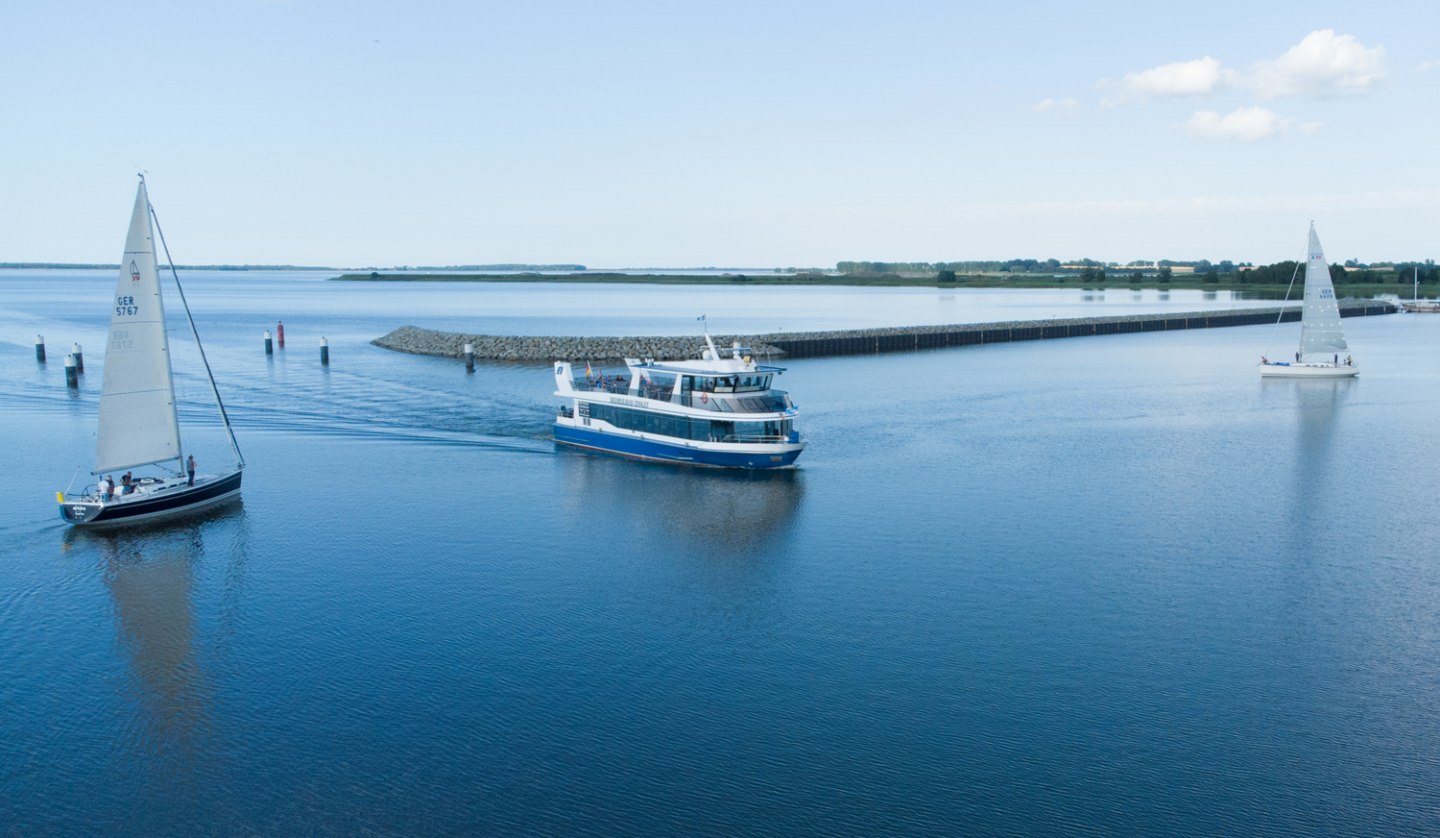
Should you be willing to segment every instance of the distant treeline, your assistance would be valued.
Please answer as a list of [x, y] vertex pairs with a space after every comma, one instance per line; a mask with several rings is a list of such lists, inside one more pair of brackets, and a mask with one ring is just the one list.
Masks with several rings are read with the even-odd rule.
[[[1411, 282], [1416, 276], [1421, 284], [1440, 284], [1440, 270], [1431, 259], [1423, 263], [1397, 263], [1392, 266], [1353, 267], [1337, 263], [1329, 266], [1333, 282], [1386, 284]], [[1302, 284], [1304, 280], [1303, 264], [1293, 261], [1283, 261], [1276, 264], [1241, 270], [1236, 281], [1245, 282], [1279, 284], [1288, 284], [1293, 276], [1297, 284]]]
[[[952, 271], [959, 274], [996, 273], [1050, 273], [1065, 272], [1074, 273], [1084, 268], [1114, 269], [1103, 262], [1088, 258], [1076, 259], [1064, 262], [1052, 259], [1015, 259], [1000, 261], [913, 262], [844, 261], [837, 263], [836, 271], [843, 274], [937, 274], [943, 271]], [[1133, 261], [1123, 266], [1129, 268], [1148, 268], [1152, 271], [1164, 267], [1180, 267], [1193, 268], [1196, 273], [1213, 270], [1223, 273], [1233, 272], [1239, 267], [1249, 266], [1250, 262], [1237, 264], [1226, 260], [1216, 263], [1205, 260], [1159, 260], [1158, 262], [1146, 261]]]
[[[837, 272], [844, 275], [932, 275], [943, 281], [955, 281], [958, 275], [996, 273], [1029, 274], [1069, 274], [1088, 281], [1102, 281], [1106, 279], [1138, 279], [1154, 277], [1166, 282], [1176, 274], [1175, 268], [1185, 268], [1184, 274], [1207, 282], [1239, 282], [1261, 284], [1287, 284], [1296, 273], [1297, 262], [1289, 260], [1262, 266], [1255, 266], [1247, 262], [1196, 260], [1135, 261], [1120, 267], [1085, 258], [1063, 263], [1058, 260], [1015, 259], [1004, 261], [914, 262], [847, 261], [837, 263]], [[1419, 282], [1431, 284], [1440, 283], [1440, 270], [1433, 259], [1422, 262], [1383, 262], [1361, 265], [1352, 260], [1330, 267], [1335, 282], [1367, 283], [1392, 283], [1409, 281], [1418, 272]], [[1303, 274], [1296, 281], [1303, 281]]]

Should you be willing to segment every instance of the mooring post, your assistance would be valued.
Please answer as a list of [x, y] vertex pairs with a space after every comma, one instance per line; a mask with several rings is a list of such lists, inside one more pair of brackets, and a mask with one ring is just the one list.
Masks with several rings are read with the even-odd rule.
[[35, 347], [37, 362], [44, 364], [46, 361], [46, 355], [43, 335], [37, 335]]
[[76, 362], [73, 355], [68, 355], [65, 360], [65, 374], [67, 387], [71, 389], [78, 389], [78, 374], [76, 368]]
[[465, 364], [467, 373], [473, 373], [475, 369], [474, 358], [474, 348], [472, 344], [466, 343], [463, 347], [463, 351], [465, 360]]
[[322, 365], [328, 366], [329, 362], [329, 349], [327, 339], [323, 335], [320, 341], [320, 359]]
[[264, 333], [264, 351], [266, 355], [273, 355], [273, 350], [271, 334], [267, 329]]
[[72, 352], [75, 360], [75, 364], [78, 374], [84, 374], [84, 369], [83, 354], [79, 343], [72, 343]]

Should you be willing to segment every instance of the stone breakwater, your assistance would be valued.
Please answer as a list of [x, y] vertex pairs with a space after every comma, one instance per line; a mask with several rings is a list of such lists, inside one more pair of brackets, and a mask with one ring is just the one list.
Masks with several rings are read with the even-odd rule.
[[[757, 357], [764, 360], [905, 351], [1017, 341], [1261, 324], [1299, 320], [1301, 308], [1294, 306], [1183, 313], [1122, 315], [1102, 317], [883, 328], [819, 332], [789, 332], [746, 336], [712, 335], [722, 352], [734, 339], [753, 349]], [[540, 363], [562, 360], [616, 361], [626, 357], [672, 360], [698, 357], [705, 344], [699, 336], [604, 337], [500, 336], [458, 334], [405, 326], [371, 342], [377, 346], [407, 353], [462, 358], [464, 344], [472, 344], [478, 359]], [[1342, 317], [1394, 314], [1398, 309], [1392, 303], [1369, 300], [1348, 300], [1340, 303]]]
[[[700, 336], [606, 337], [504, 336], [465, 334], [424, 329], [413, 326], [403, 326], [371, 342], [383, 348], [415, 354], [462, 358], [464, 344], [472, 344], [477, 359], [549, 363], [556, 360], [593, 361], [617, 361], [626, 357], [674, 360], [698, 357], [705, 344]], [[760, 357], [777, 357], [783, 354], [779, 348], [749, 339], [746, 345], [752, 347]], [[733, 340], [747, 341], [744, 337], [712, 335], [717, 347], [729, 347]]]

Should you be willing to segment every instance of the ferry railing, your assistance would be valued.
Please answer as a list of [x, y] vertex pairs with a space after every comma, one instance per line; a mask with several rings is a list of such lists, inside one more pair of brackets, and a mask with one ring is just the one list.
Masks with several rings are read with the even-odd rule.
[[603, 379], [580, 379], [573, 382], [574, 390], [585, 392], [601, 392], [619, 395], [636, 395], [640, 397], [675, 403], [685, 406], [721, 413], [780, 413], [791, 406], [788, 396], [782, 391], [769, 391], [750, 394], [713, 394], [706, 392], [689, 392], [680, 394], [678, 399], [663, 388], [641, 386], [639, 390], [632, 393], [629, 380], [621, 377], [607, 377]]
[[630, 385], [628, 379], [616, 376], [592, 379], [577, 379], [572, 381], [573, 388], [578, 391], [604, 392], [623, 395], [629, 393]]
[[717, 412], [750, 413], [783, 412], [790, 404], [784, 395], [771, 392], [748, 395], [733, 395], [717, 396], [706, 393], [702, 394], [688, 393], [681, 396], [680, 404], [688, 406]]
[[798, 437], [792, 440], [788, 435], [774, 434], [730, 434], [715, 439], [714, 441], [733, 443], [777, 443], [797, 441]]

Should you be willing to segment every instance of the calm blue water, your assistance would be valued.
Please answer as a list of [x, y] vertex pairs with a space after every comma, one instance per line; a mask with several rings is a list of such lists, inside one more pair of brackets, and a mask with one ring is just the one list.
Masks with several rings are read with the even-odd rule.
[[[90, 462], [110, 274], [0, 273], [0, 405], [7, 479], [0, 524], [0, 822], [16, 834], [1012, 834], [1433, 834], [1440, 819], [1440, 515], [1440, 318], [1414, 314], [1345, 320], [1362, 378], [1350, 382], [1260, 381], [1257, 356], [1290, 352], [1297, 327], [1244, 327], [792, 362], [781, 380], [797, 400], [810, 445], [794, 472], [753, 476], [680, 470], [557, 451], [549, 441], [550, 377], [545, 366], [483, 365], [469, 377], [458, 362], [388, 353], [366, 343], [402, 323], [479, 332], [687, 334], [703, 312], [718, 333], [1206, 308], [1198, 296], [964, 293], [931, 290], [339, 285], [304, 275], [199, 275], [186, 285], [249, 463], [243, 504], [172, 526], [110, 536], [70, 532], [58, 520], [52, 495]], [[203, 468], [227, 457], [210, 408], [182, 412]], [[73, 341], [88, 347], [82, 392], [67, 395], [60, 359]], [[176, 337], [181, 396], [203, 399], [205, 385]], [[259, 332], [284, 319], [290, 346], [266, 359]], [[34, 363], [34, 333], [46, 334], [51, 363]], [[318, 366], [319, 335], [331, 342], [332, 366]]]

